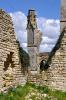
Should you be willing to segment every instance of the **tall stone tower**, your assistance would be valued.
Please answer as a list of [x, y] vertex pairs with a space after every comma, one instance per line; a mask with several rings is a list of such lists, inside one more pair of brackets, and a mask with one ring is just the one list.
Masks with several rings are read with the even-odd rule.
[[41, 39], [41, 32], [38, 30], [36, 20], [35, 10], [30, 10], [28, 11], [27, 22], [27, 37], [28, 47], [28, 51], [30, 59], [30, 70], [33, 71], [37, 71], [38, 67], [37, 56], [39, 52], [39, 47]]

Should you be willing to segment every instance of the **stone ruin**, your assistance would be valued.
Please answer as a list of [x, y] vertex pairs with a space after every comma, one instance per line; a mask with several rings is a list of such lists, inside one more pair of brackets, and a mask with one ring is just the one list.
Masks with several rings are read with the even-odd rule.
[[[11, 17], [6, 13], [2, 10], [0, 10], [0, 91], [4, 91], [11, 87], [19, 85], [23, 85], [27, 82], [35, 83], [39, 85], [46, 85], [50, 87], [50, 88], [57, 89], [61, 90], [66, 91], [66, 13], [65, 15], [66, 9], [66, 0], [61, 0], [61, 12], [60, 29], [60, 34], [59, 39], [58, 39], [56, 44], [52, 51], [48, 54], [44, 54], [45, 57], [41, 56], [39, 53], [39, 47], [41, 40], [41, 33], [38, 29], [37, 27], [35, 11], [33, 10], [29, 10], [27, 18], [27, 24], [28, 44], [28, 51], [30, 59], [30, 66], [28, 67], [28, 71], [27, 75], [24, 76], [23, 74], [19, 57], [19, 50], [17, 42], [16, 43], [16, 38], [11, 19]], [[40, 63], [41, 59], [46, 59], [46, 63], [45, 61], [42, 72], [40, 72]]]
[[12, 22], [10, 15], [9, 15], [1, 9], [0, 10], [0, 91], [8, 90], [6, 89], [9, 88], [13, 86], [15, 86], [20, 84], [24, 84], [25, 82], [25, 80], [21, 70], [21, 65], [20, 63], [18, 45], [16, 41], [16, 38]]
[[28, 69], [32, 72], [36, 71], [37, 73], [38, 68], [38, 64], [37, 57], [39, 54], [39, 47], [41, 40], [41, 32], [38, 30], [36, 20], [35, 10], [30, 10], [28, 11], [27, 22], [27, 35], [29, 36], [27, 36], [28, 50], [29, 55], [30, 59], [30, 69]]
[[[41, 85], [46, 85], [52, 88], [60, 90], [66, 91], [66, 0], [61, 0], [61, 12], [60, 27], [60, 34], [59, 39], [58, 39], [56, 44], [52, 51], [50, 52], [47, 59], [46, 58], [46, 62], [44, 62], [43, 70], [40, 74], [40, 66], [37, 67], [37, 71], [36, 73], [34, 70], [32, 74], [31, 71], [28, 75], [28, 81], [34, 83]], [[33, 21], [33, 17], [30, 19], [32, 19], [33, 25], [32, 23], [30, 24], [30, 28], [28, 28], [29, 31], [27, 32], [28, 34], [28, 39], [31, 39], [29, 38], [30, 30], [32, 29], [32, 26], [34, 25], [36, 26], [36, 22], [35, 19]], [[35, 42], [33, 42], [30, 46], [29, 48], [31, 52], [31, 48], [33, 47], [33, 49], [35, 49], [35, 46], [34, 44]], [[36, 32], [35, 34], [34, 30], [37, 30], [37, 28], [38, 27], [34, 27], [33, 30], [34, 28], [33, 32], [31, 31], [31, 34], [34, 34], [35, 36]], [[28, 52], [30, 56], [30, 60], [31, 58], [31, 56], [33, 60], [35, 56], [33, 58], [32, 56], [34, 53], [34, 51], [33, 51], [31, 55], [30, 52]], [[36, 58], [38, 62], [35, 63], [38, 63], [37, 65], [39, 64], [40, 60], [37, 58], [38, 56], [36, 55]], [[30, 37], [34, 40], [35, 39], [35, 41], [37, 41], [37, 38], [35, 38], [32, 37], [34, 36]], [[38, 36], [40, 36], [39, 34], [41, 33], [39, 32]], [[38, 45], [36, 45], [37, 49], [38, 47]], [[32, 69], [32, 64], [30, 66]], [[29, 41], [28, 44], [29, 46]], [[35, 67], [36, 69], [36, 66], [34, 66]], [[34, 15], [30, 15], [32, 16]], [[33, 64], [35, 64], [34, 62]], [[35, 15], [34, 17], [35, 18]]]

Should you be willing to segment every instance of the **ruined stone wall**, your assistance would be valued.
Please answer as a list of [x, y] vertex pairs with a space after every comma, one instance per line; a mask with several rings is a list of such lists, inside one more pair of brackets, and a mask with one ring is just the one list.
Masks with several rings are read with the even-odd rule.
[[40, 73], [40, 72], [37, 74], [34, 73], [34, 75], [30, 76], [28, 79], [29, 82], [35, 83], [41, 85], [46, 85], [50, 87], [51, 88], [61, 90], [66, 91], [66, 0], [61, 0], [61, 12], [60, 27], [60, 35], [58, 40], [55, 46], [49, 55], [48, 60], [47, 58], [47, 63], [50, 67], [46, 70], [45, 70]]
[[[54, 48], [52, 52], [53, 53], [54, 51], [55, 53], [52, 57], [51, 60], [50, 66], [48, 70], [47, 71], [47, 85], [48, 85], [54, 88], [62, 90], [66, 90], [66, 1], [65, 0], [61, 0], [61, 10], [62, 14], [61, 12], [60, 26], [60, 35], [57, 43]], [[56, 52], [54, 50], [55, 48], [56, 50]], [[63, 10], [64, 8], [64, 12]]]
[[46, 61], [48, 59], [49, 53], [50, 52], [45, 52], [43, 53], [39, 53], [39, 57], [38, 55], [39, 59], [39, 65], [41, 61], [44, 60]]
[[25, 83], [26, 80], [25, 79], [21, 71], [21, 66], [19, 58], [19, 51], [18, 46], [16, 42], [16, 38], [12, 22], [11, 17], [1, 9], [0, 10], [0, 92], [2, 89], [5, 90], [11, 86], [16, 86], [16, 85]]

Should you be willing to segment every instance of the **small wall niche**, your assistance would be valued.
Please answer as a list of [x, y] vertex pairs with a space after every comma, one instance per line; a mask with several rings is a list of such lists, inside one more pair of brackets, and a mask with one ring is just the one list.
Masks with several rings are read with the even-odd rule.
[[11, 65], [12, 69], [14, 66], [15, 68], [14, 61], [12, 61], [12, 58], [14, 53], [12, 52], [9, 53], [11, 54], [7, 54], [7, 57], [5, 62], [4, 63], [4, 70], [5, 72], [8, 68], [11, 63]]

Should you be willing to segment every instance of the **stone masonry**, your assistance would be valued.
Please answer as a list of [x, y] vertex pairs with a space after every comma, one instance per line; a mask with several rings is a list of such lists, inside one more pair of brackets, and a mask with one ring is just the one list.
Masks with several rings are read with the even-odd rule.
[[[55, 46], [51, 52], [50, 53], [47, 59], [47, 61], [44, 67], [46, 68], [46, 66], [47, 68], [48, 69], [44, 70], [40, 73], [40, 72], [37, 74], [35, 74], [29, 77], [28, 80], [30, 82], [35, 83], [41, 85], [46, 85], [50, 87], [51, 88], [61, 90], [66, 91], [66, 0], [61, 0], [61, 12], [60, 27], [60, 35], [58, 40]], [[48, 66], [49, 64], [49, 67], [47, 67]]]
[[[48, 70], [48, 78], [47, 82], [48, 80], [48, 85], [57, 89], [64, 90], [66, 90], [66, 0], [61, 0], [61, 12], [60, 27], [60, 32], [61, 32], [58, 40], [54, 48], [51, 53], [54, 55], [49, 59], [51, 60], [49, 69]], [[55, 52], [54, 54], [52, 53]]]
[[19, 58], [19, 53], [18, 44], [16, 42], [16, 38], [12, 22], [11, 17], [5, 12], [1, 9], [0, 10], [0, 91], [8, 90], [7, 89], [7, 88], [21, 84], [25, 84], [26, 80], [21, 71], [21, 66]]
[[66, 12], [66, 0], [61, 0], [61, 12], [60, 27], [60, 35], [58, 40], [55, 46], [51, 52], [48, 59], [48, 63], [50, 66], [47, 70], [46, 72], [47, 76], [47, 82], [46, 82], [48, 86], [52, 87], [53, 88], [62, 90], [66, 91], [66, 14], [65, 16]]
[[[60, 28], [60, 34], [59, 39], [58, 39], [56, 44], [52, 51], [46, 56], [47, 55], [43, 55], [47, 57], [42, 57], [40, 60], [39, 53], [39, 47], [41, 40], [41, 33], [38, 29], [37, 27], [35, 11], [33, 10], [29, 10], [27, 18], [27, 25], [28, 43], [28, 51], [30, 59], [30, 66], [28, 68], [28, 72], [26, 76], [23, 75], [21, 66], [19, 58], [19, 52], [18, 45], [16, 41], [16, 38], [11, 19], [11, 17], [1, 9], [0, 10], [0, 91], [2, 91], [6, 90], [10, 87], [16, 86], [18, 85], [22, 85], [26, 83], [27, 81], [33, 83], [35, 83], [39, 85], [46, 85], [53, 89], [56, 89], [66, 91], [66, 0], [61, 0], [61, 11]], [[41, 59], [46, 59], [46, 64], [45, 62], [44, 68], [47, 68], [41, 71], [43, 72], [40, 72], [40, 67], [39, 63]]]
[[41, 61], [44, 60], [46, 61], [48, 59], [49, 53], [50, 52], [42, 52], [44, 53], [39, 53], [38, 57], [39, 61], [39, 65]]
[[30, 10], [28, 11], [27, 22], [27, 33], [28, 37], [27, 38], [28, 42], [27, 40], [28, 46], [28, 51], [30, 59], [30, 70], [33, 71], [37, 71], [38, 67], [37, 57], [39, 53], [39, 47], [41, 39], [41, 32], [38, 30], [36, 20], [35, 10]]

